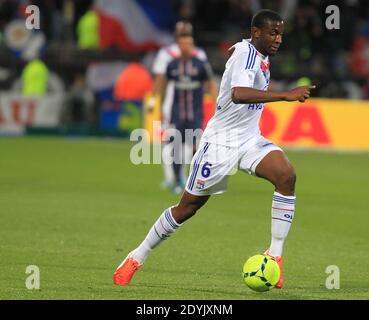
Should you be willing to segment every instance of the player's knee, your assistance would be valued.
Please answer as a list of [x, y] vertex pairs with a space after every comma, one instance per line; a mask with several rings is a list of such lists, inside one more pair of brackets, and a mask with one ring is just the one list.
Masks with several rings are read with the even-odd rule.
[[281, 171], [277, 180], [277, 181], [276, 185], [277, 189], [287, 192], [294, 192], [295, 188], [296, 180], [296, 174], [293, 168], [288, 168], [288, 169]]

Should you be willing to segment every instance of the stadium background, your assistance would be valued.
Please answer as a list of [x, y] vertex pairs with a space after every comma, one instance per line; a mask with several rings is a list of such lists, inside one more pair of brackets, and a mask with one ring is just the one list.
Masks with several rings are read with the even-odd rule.
[[[163, 0], [155, 3], [147, 0], [81, 1], [30, 1], [2, 0], [0, 4], [0, 145], [2, 215], [3, 219], [0, 298], [159, 298], [214, 298], [218, 299], [299, 298], [368, 298], [368, 270], [361, 275], [354, 269], [367, 259], [367, 213], [369, 129], [369, 7], [365, 1], [323, 1]], [[150, 70], [157, 49], [172, 42], [174, 24], [179, 18], [193, 22], [196, 44], [205, 49], [218, 80], [223, 72], [229, 46], [248, 34], [251, 17], [260, 7], [279, 11], [287, 21], [281, 51], [271, 60], [272, 89], [285, 90], [304, 83], [317, 84], [312, 99], [305, 103], [275, 103], [267, 106], [261, 124], [262, 132], [274, 142], [287, 147], [288, 154], [296, 166], [299, 182], [299, 211], [288, 249], [291, 260], [287, 264], [291, 285], [282, 294], [272, 293], [268, 296], [253, 295], [238, 282], [241, 262], [249, 256], [264, 249], [262, 244], [267, 242], [269, 200], [271, 189], [257, 181], [237, 175], [233, 180], [228, 195], [209, 204], [199, 218], [173, 242], [160, 249], [155, 261], [145, 269], [130, 293], [111, 287], [110, 274], [126, 251], [140, 240], [153, 220], [167, 204], [179, 200], [158, 188], [161, 176], [160, 166], [133, 166], [129, 159], [131, 145], [127, 138], [133, 129], [150, 126], [143, 104], [152, 84]], [[35, 293], [24, 287], [24, 270], [28, 264], [41, 265], [44, 291]], [[342, 289], [335, 292], [325, 289], [325, 266], [336, 263], [341, 269]], [[336, 4], [340, 12], [340, 30], [327, 30], [325, 7]], [[27, 5], [37, 5], [40, 10], [40, 30], [26, 30]], [[189, 241], [194, 233], [212, 251], [193, 247]], [[159, 263], [166, 263], [165, 251], [171, 248], [178, 250], [162, 272]], [[224, 262], [216, 253], [222, 250], [232, 266], [222, 270]], [[219, 226], [228, 226], [222, 241], [218, 240]], [[198, 269], [188, 261], [189, 255], [202, 262]], [[213, 103], [205, 99], [204, 106], [209, 113]], [[214, 224], [209, 226], [205, 216], [215, 216]], [[245, 216], [245, 211], [257, 212], [257, 217]], [[234, 206], [244, 198], [245, 206]], [[177, 272], [184, 277], [178, 281]], [[240, 218], [245, 224], [238, 226]]]

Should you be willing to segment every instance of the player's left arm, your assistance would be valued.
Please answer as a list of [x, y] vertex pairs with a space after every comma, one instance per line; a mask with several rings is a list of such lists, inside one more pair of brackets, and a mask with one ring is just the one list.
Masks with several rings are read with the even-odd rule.
[[215, 80], [214, 79], [214, 75], [211, 67], [209, 63], [207, 62], [205, 63], [204, 64], [204, 80], [205, 80], [204, 84], [205, 90], [211, 97], [214, 101], [216, 101], [218, 93], [218, 86]]
[[160, 80], [160, 87], [157, 88], [158, 91], [157, 91], [160, 96], [163, 102], [165, 99], [167, 86], [168, 82], [171, 78], [170, 73], [170, 65], [168, 65], [166, 69], [166, 70], [165, 74], [162, 74]]

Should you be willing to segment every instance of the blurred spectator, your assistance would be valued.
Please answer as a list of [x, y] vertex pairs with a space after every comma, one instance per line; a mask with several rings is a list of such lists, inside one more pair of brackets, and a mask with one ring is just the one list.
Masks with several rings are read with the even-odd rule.
[[64, 83], [56, 73], [50, 71], [47, 65], [40, 59], [34, 59], [25, 65], [22, 72], [21, 77], [15, 80], [12, 86], [12, 90], [15, 92], [19, 92], [27, 96], [42, 96], [48, 93], [54, 93], [59, 94], [64, 92]]
[[296, 83], [296, 86], [308, 86], [312, 85], [311, 79], [307, 77], [302, 77], [298, 79]]
[[348, 80], [343, 82], [344, 89], [346, 93], [346, 98], [353, 100], [357, 100], [365, 98], [364, 97], [364, 93], [362, 89], [358, 83], [356, 83], [353, 81]]
[[78, 47], [81, 49], [97, 49], [99, 46], [99, 20], [98, 16], [94, 10], [89, 10], [81, 17], [79, 21], [77, 26], [78, 42]]
[[367, 80], [363, 86], [362, 89], [362, 99], [366, 99], [369, 100], [369, 79], [367, 79]]
[[352, 57], [351, 62], [351, 69], [354, 74], [360, 77], [369, 77], [369, 53], [368, 55], [369, 49], [369, 22], [361, 24], [361, 29], [359, 33], [355, 38], [353, 42], [352, 52], [351, 53]]
[[22, 78], [22, 94], [25, 96], [42, 96], [47, 93], [49, 76], [49, 70], [45, 63], [39, 59], [36, 59], [29, 62], [25, 67], [22, 73], [21, 80]]
[[84, 75], [77, 74], [72, 85], [69, 90], [65, 99], [65, 103], [62, 118], [62, 122], [68, 125], [75, 126], [86, 127], [91, 125], [96, 124], [98, 115], [96, 113], [95, 104], [95, 100], [93, 92], [87, 87], [86, 82]]
[[114, 88], [114, 98], [118, 100], [142, 100], [146, 94], [152, 90], [152, 81], [150, 73], [147, 70], [141, 63], [131, 63], [123, 70], [116, 81]]
[[194, 0], [181, 0], [175, 1], [177, 0], [172, 0], [174, 4], [175, 9], [178, 14], [178, 19], [181, 20], [191, 20], [193, 17], [195, 12], [194, 11]]

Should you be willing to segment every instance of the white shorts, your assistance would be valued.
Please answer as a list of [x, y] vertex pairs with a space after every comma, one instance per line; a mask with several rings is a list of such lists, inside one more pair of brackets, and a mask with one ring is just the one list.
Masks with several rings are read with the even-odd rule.
[[276, 150], [283, 150], [263, 137], [259, 136], [252, 139], [241, 148], [237, 148], [201, 141], [198, 149], [191, 162], [190, 173], [185, 190], [191, 194], [201, 196], [224, 193], [227, 189], [228, 179], [230, 175], [234, 174], [238, 169], [255, 176], [255, 169], [262, 159], [270, 152]]

